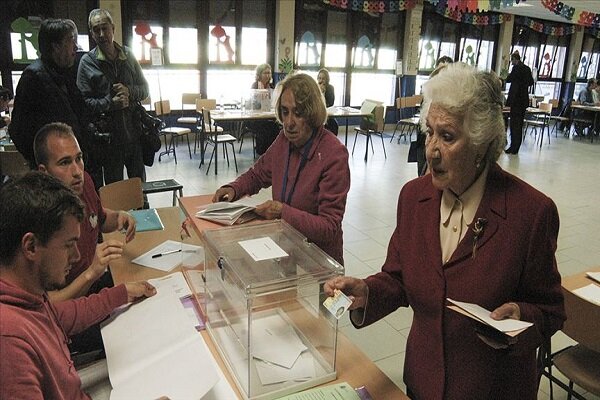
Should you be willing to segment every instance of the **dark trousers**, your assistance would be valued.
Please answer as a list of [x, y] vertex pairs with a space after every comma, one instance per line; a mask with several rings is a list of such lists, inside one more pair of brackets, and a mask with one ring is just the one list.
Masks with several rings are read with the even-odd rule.
[[[68, 346], [71, 353], [74, 354], [79, 354], [88, 353], [94, 351], [104, 351], [104, 346], [100, 330], [100, 323], [96, 323], [80, 333], [70, 337], [71, 341]], [[107, 271], [91, 286], [88, 295], [94, 294], [99, 292], [106, 287], [113, 287], [114, 285], [111, 273]]]
[[111, 144], [103, 156], [104, 183], [107, 184], [124, 180], [123, 168], [126, 167], [128, 178], [139, 177], [144, 181], [146, 180], [145, 169], [143, 162], [141, 144], [138, 142], [134, 143], [115, 145]]
[[260, 155], [264, 154], [276, 138], [281, 128], [275, 121], [264, 120], [266, 121], [253, 121], [247, 124], [248, 128], [255, 133], [256, 137], [256, 153]]
[[332, 132], [335, 136], [338, 136], [339, 126], [335, 118], [329, 117], [325, 125], [325, 128]]
[[511, 141], [510, 145], [508, 149], [516, 154], [519, 150], [522, 142], [523, 136], [523, 129], [526, 107], [515, 107], [511, 106], [510, 117], [510, 133]]

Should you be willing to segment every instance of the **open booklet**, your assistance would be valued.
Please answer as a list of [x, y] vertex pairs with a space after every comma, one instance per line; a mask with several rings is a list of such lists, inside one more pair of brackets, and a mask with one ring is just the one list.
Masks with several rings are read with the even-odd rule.
[[513, 344], [517, 342], [517, 336], [528, 328], [533, 325], [532, 323], [513, 319], [496, 320], [490, 317], [491, 311], [490, 311], [476, 304], [457, 301], [448, 298], [447, 300], [452, 304], [447, 307], [468, 317], [480, 323], [477, 329], [479, 333], [490, 337], [504, 344]]
[[197, 217], [219, 223], [220, 224], [227, 225], [240, 224], [256, 218], [256, 215], [253, 211], [257, 205], [262, 204], [264, 200], [253, 197], [245, 197], [233, 202], [219, 202], [210, 204], [204, 209], [196, 213]]

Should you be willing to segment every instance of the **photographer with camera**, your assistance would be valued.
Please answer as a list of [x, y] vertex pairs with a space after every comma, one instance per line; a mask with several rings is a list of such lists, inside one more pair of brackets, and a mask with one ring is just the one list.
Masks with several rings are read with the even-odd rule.
[[65, 19], [47, 19], [42, 22], [38, 38], [39, 44], [40, 58], [27, 67], [23, 72], [18, 84], [14, 101], [14, 107], [8, 133], [19, 151], [29, 162], [33, 169], [35, 165], [33, 147], [34, 135], [44, 125], [51, 122], [61, 122], [66, 123], [72, 127], [75, 134], [87, 151], [86, 143], [83, 139], [82, 122], [85, 106], [71, 69], [75, 65], [77, 49], [77, 30], [73, 21]]
[[86, 106], [92, 117], [92, 126], [88, 126], [88, 132], [94, 143], [92, 158], [102, 166], [103, 175], [96, 179], [96, 187], [122, 180], [124, 176], [123, 170], [125, 166], [128, 178], [139, 177], [145, 182], [145, 174], [140, 137], [141, 133], [139, 115], [136, 111], [136, 103], [148, 97], [149, 92], [148, 85], [144, 77], [140, 66], [130, 49], [114, 42], [114, 24], [110, 13], [102, 8], [90, 11], [88, 22], [90, 32], [97, 46], [81, 58], [78, 72], [77, 84], [83, 95]]

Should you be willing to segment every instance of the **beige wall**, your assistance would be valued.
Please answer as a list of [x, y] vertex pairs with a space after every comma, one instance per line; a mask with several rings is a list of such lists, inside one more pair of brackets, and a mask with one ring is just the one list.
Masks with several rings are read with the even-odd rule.
[[112, 15], [115, 27], [114, 39], [118, 44], [123, 44], [122, 24], [121, 5], [121, 0], [99, 0], [99, 6], [100, 8], [108, 10]]

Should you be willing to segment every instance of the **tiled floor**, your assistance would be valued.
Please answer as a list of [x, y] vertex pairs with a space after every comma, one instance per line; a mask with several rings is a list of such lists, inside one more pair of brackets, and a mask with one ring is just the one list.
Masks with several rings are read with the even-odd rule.
[[[557, 256], [560, 271], [563, 276], [575, 274], [600, 264], [600, 238], [597, 234], [600, 221], [600, 141], [568, 139], [551, 137], [551, 144], [545, 142], [541, 149], [533, 143], [533, 137], [528, 135], [518, 156], [503, 154], [498, 161], [500, 165], [551, 197], [557, 204], [561, 220]], [[364, 277], [379, 270], [384, 260], [388, 241], [394, 228], [396, 203], [400, 189], [407, 181], [416, 177], [416, 164], [407, 162], [408, 145], [405, 141], [389, 143], [393, 126], [388, 126], [386, 143], [387, 159], [383, 155], [380, 141], [377, 137], [374, 142], [374, 153], [370, 153], [368, 162], [364, 163], [365, 137], [358, 137], [355, 155], [350, 157], [351, 185], [344, 221], [344, 241], [346, 270], [348, 275]], [[355, 343], [399, 386], [404, 389], [402, 374], [406, 340], [412, 317], [412, 310], [402, 309], [370, 327], [360, 330], [353, 329], [346, 316], [341, 325], [341, 331]], [[224, 159], [219, 159], [219, 174], [215, 177], [213, 166], [207, 176], [205, 166], [198, 170], [199, 154], [190, 161], [185, 146], [179, 145], [177, 166], [170, 156], [147, 170], [148, 180], [173, 178], [184, 185], [184, 195], [213, 193], [219, 186], [234, 179], [236, 175], [233, 164], [228, 168]], [[244, 171], [253, 164], [250, 141], [246, 141], [241, 154], [237, 154], [239, 171]], [[169, 194], [153, 194], [149, 198], [151, 207], [171, 206], [171, 198]], [[561, 348], [573, 342], [560, 332], [553, 339], [553, 348]], [[538, 399], [549, 399], [548, 381], [543, 378]], [[565, 392], [555, 386], [554, 399], [566, 399]], [[352, 130], [347, 143], [354, 141]], [[269, 190], [260, 195], [270, 196]], [[590, 395], [589, 399], [600, 399]]]

